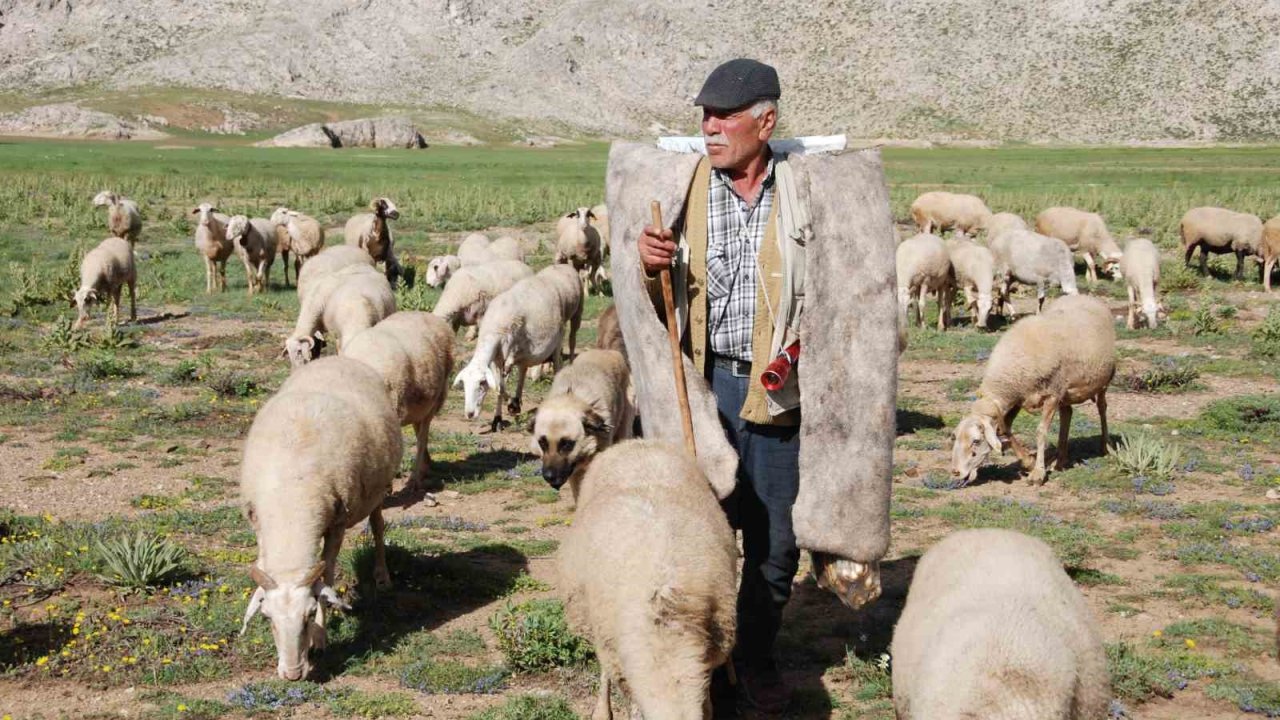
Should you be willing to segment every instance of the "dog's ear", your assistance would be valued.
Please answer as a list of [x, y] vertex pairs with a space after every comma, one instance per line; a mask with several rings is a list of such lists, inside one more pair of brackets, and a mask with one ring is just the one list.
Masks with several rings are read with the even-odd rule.
[[533, 433], [536, 425], [537, 412], [536, 409], [530, 413], [525, 424], [525, 431], [531, 434]]
[[612, 435], [613, 429], [601, 416], [592, 409], [588, 408], [584, 413], [582, 422], [584, 430], [589, 434], [596, 435]]

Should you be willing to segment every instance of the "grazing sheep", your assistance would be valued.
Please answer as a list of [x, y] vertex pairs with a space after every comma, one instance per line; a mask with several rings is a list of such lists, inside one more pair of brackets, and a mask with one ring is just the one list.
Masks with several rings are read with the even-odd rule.
[[1081, 253], [1086, 264], [1088, 281], [1092, 284], [1098, 282], [1094, 257], [1098, 257], [1104, 271], [1110, 270], [1115, 280], [1122, 279], [1118, 265], [1123, 253], [1109, 232], [1104, 221], [1100, 215], [1069, 207], [1050, 207], [1036, 217], [1035, 232], [1062, 240], [1071, 250]]
[[984, 228], [992, 213], [983, 201], [978, 196], [938, 191], [922, 193], [911, 205], [910, 211], [920, 233], [942, 232], [947, 229], [954, 228], [972, 236]]
[[630, 437], [635, 414], [629, 370], [624, 356], [616, 350], [586, 350], [569, 366], [555, 376], [550, 391], [537, 410], [533, 426], [533, 450], [541, 458], [543, 478], [557, 490], [567, 482], [578, 482], [593, 458], [613, 444]]
[[1200, 270], [1202, 274], [1207, 273], [1207, 253], [1220, 254], [1235, 253], [1237, 261], [1234, 279], [1243, 280], [1243, 267], [1245, 255], [1262, 256], [1263, 222], [1256, 216], [1215, 207], [1197, 207], [1186, 212], [1180, 223], [1180, 230], [1184, 251], [1184, 263], [1188, 268], [1196, 247], [1200, 248]]
[[342, 343], [376, 324], [396, 311], [394, 295], [386, 278], [371, 266], [357, 263], [320, 276], [311, 282], [304, 297], [300, 299], [300, 308], [294, 331], [285, 341], [283, 354], [296, 369], [318, 357], [322, 347], [316, 337], [318, 333], [337, 335], [340, 350]]
[[612, 304], [600, 314], [597, 323], [597, 348], [615, 350], [627, 357], [625, 341], [621, 331], [618, 319], [618, 313], [616, 305]]
[[270, 620], [278, 657], [277, 672], [282, 679], [297, 681], [309, 674], [308, 650], [325, 647], [325, 604], [350, 610], [332, 588], [337, 558], [347, 529], [368, 518], [374, 537], [374, 580], [380, 588], [391, 583], [385, 560], [381, 503], [400, 465], [402, 446], [400, 424], [384, 389], [384, 380], [372, 368], [350, 358], [325, 358], [295, 372], [258, 412], [245, 440], [240, 485], [243, 509], [257, 536], [258, 557], [249, 572], [257, 586], [245, 612], [241, 634], [259, 610]]
[[488, 263], [494, 259], [489, 249], [490, 241], [485, 235], [478, 233], [471, 233], [461, 241], [457, 253], [460, 263], [463, 267]]
[[582, 282], [584, 296], [588, 291], [588, 286], [599, 295], [600, 289], [600, 271], [602, 260], [601, 237], [597, 229], [589, 223], [594, 217], [589, 208], [581, 207], [565, 215], [558, 225], [557, 247], [554, 262], [569, 264], [578, 272]]
[[580, 482], [571, 484], [578, 502], [572, 524], [559, 550], [558, 563], [565, 593], [566, 616], [571, 625], [593, 642], [602, 668], [594, 718], [612, 718], [610, 692], [615, 682], [631, 700], [634, 715], [654, 719], [700, 720], [711, 717], [709, 689], [712, 670], [726, 662], [734, 644], [737, 548], [732, 531], [705, 475], [688, 455], [672, 445], [654, 441], [630, 441], [618, 444], [596, 457]]
[[93, 206], [98, 207], [104, 206], [108, 207], [107, 227], [111, 235], [128, 240], [132, 246], [138, 240], [142, 227], [142, 219], [140, 211], [137, 205], [133, 200], [120, 196], [113, 192], [104, 190], [97, 194], [93, 200]]
[[1269, 219], [1264, 225], [1264, 233], [1261, 245], [1263, 264], [1263, 284], [1266, 292], [1271, 292], [1271, 274], [1277, 260], [1280, 256], [1280, 216]]
[[432, 312], [437, 316], [449, 322], [454, 331], [463, 326], [475, 326], [479, 324], [491, 302], [497, 297], [523, 279], [533, 276], [533, 270], [523, 263], [516, 261], [498, 261], [491, 263], [459, 268], [450, 278]]
[[1159, 252], [1151, 241], [1143, 238], [1135, 238], [1127, 242], [1120, 263], [1120, 268], [1127, 285], [1128, 299], [1127, 329], [1136, 329], [1136, 319], [1139, 302], [1148, 327], [1154, 330], [1157, 326], [1158, 303], [1156, 295], [1160, 275]]
[[489, 251], [492, 258], [490, 262], [502, 260], [511, 260], [524, 262], [526, 258], [526, 253], [522, 244], [519, 239], [511, 236], [502, 236], [492, 242], [489, 246]]
[[[291, 239], [286, 227], [273, 224], [277, 252], [281, 259], [285, 282], [285, 287], [289, 286], [289, 277], [288, 273], [289, 263], [289, 255], [291, 251]], [[297, 273], [295, 270], [295, 282]]]
[[355, 246], [365, 249], [376, 262], [383, 262], [388, 281], [394, 289], [403, 269], [395, 255], [394, 243], [388, 220], [398, 220], [400, 213], [390, 199], [382, 197], [371, 200], [369, 213], [356, 214], [347, 221], [344, 228], [345, 243], [350, 246]]
[[988, 245], [996, 237], [1010, 231], [1021, 230], [1029, 230], [1025, 221], [1019, 216], [1013, 213], [1001, 212], [992, 215], [985, 227], [987, 241]]
[[602, 203], [591, 207], [590, 212], [595, 217], [594, 226], [598, 230], [601, 240], [602, 256], [607, 259], [610, 255], [610, 239], [608, 210], [606, 205]]
[[363, 362], [376, 370], [382, 376], [401, 425], [413, 425], [417, 444], [413, 468], [406, 486], [395, 496], [410, 503], [425, 496], [428, 491], [442, 489], [442, 482], [428, 483], [429, 462], [428, 439], [430, 424], [444, 404], [453, 367], [453, 332], [443, 320], [425, 312], [402, 311], [391, 314], [368, 330], [357, 334], [344, 342], [340, 356]]
[[375, 266], [372, 257], [362, 249], [346, 245], [338, 245], [325, 248], [302, 267], [296, 278], [297, 292], [300, 303], [305, 301], [308, 288], [320, 277], [352, 265], [364, 265], [371, 268]]
[[426, 282], [430, 287], [437, 288], [444, 284], [450, 279], [451, 275], [461, 267], [461, 260], [455, 255], [435, 256], [429, 261], [426, 274]]
[[273, 224], [284, 228], [289, 236], [289, 250], [294, 253], [295, 278], [297, 277], [303, 264], [322, 250], [325, 242], [325, 231], [318, 221], [311, 217], [284, 207], [279, 207], [272, 214], [270, 220]]
[[996, 263], [995, 277], [1000, 286], [1001, 308], [1003, 316], [1012, 317], [1013, 309], [1010, 300], [1012, 282], [1036, 286], [1037, 291], [1037, 314], [1042, 310], [1049, 285], [1058, 284], [1064, 294], [1073, 295], [1078, 293], [1071, 250], [1061, 241], [1032, 231], [1011, 230], [992, 239], [989, 246]]
[[583, 297], [576, 273], [569, 266], [553, 265], [532, 276], [522, 280], [493, 300], [480, 323], [476, 350], [469, 363], [458, 373], [454, 385], [464, 387], [466, 416], [471, 420], [479, 416], [486, 393], [495, 387], [500, 393], [491, 427], [495, 430], [501, 426], [501, 416], [506, 394], [504, 379], [508, 369], [518, 368], [516, 392], [506, 409], [514, 415], [519, 413], [527, 370], [550, 359], [558, 372], [560, 365], [565, 322], [570, 322], [570, 357], [581, 318]]
[[956, 282], [963, 290], [966, 300], [966, 308], [975, 325], [985, 328], [992, 305], [993, 294], [994, 258], [990, 250], [960, 235], [946, 242], [947, 251], [954, 273]]
[[912, 301], [916, 300], [916, 319], [920, 327], [924, 327], [923, 311], [928, 293], [935, 293], [938, 301], [939, 311], [937, 326], [939, 330], [945, 330], [949, 320], [951, 299], [955, 278], [946, 247], [942, 239], [935, 235], [920, 233], [900, 243], [896, 251], [897, 279], [899, 314], [899, 328], [906, 328], [908, 311]]
[[1112, 694], [1106, 656], [1094, 616], [1052, 550], [1043, 541], [1009, 530], [986, 528], [953, 532], [926, 552], [917, 565], [904, 609], [896, 626], [891, 647], [894, 704], [899, 720], [1095, 720], [1106, 717]]
[[118, 323], [120, 298], [122, 286], [128, 285], [130, 304], [130, 321], [136, 321], [136, 268], [131, 245], [127, 240], [114, 236], [105, 239], [83, 257], [80, 266], [80, 285], [74, 294], [74, 303], [77, 308], [77, 319], [74, 324], [75, 329], [80, 329], [88, 318], [88, 304], [110, 298], [108, 322], [108, 329]]
[[[1073, 405], [1092, 399], [1097, 405], [1101, 426], [1101, 453], [1107, 453], [1106, 389], [1115, 372], [1115, 330], [1111, 314], [1104, 302], [1090, 296], [1076, 295], [1059, 298], [1042, 314], [1021, 319], [1001, 338], [991, 352], [975, 402], [954, 431], [952, 474], [966, 484], [976, 478], [978, 469], [992, 451], [1002, 452], [1006, 443], [1012, 446], [1033, 484], [1043, 484], [1046, 478], [1044, 459], [1046, 436], [1056, 410], [1061, 416], [1056, 469], [1065, 469], [1068, 459], [1068, 440]], [[1011, 430], [1016, 415], [1023, 409], [1041, 411], [1034, 462]]]
[[245, 266], [249, 295], [268, 289], [270, 270], [275, 258], [277, 247], [276, 226], [268, 220], [256, 218], [251, 219], [243, 215], [237, 215], [230, 218], [226, 227], [226, 238], [231, 241], [237, 254]]
[[227, 238], [226, 227], [229, 217], [219, 212], [211, 203], [203, 203], [191, 210], [191, 214], [199, 216], [194, 238], [195, 245], [204, 258], [206, 267], [206, 292], [211, 294], [215, 290], [226, 291], [226, 277], [225, 270], [226, 262], [234, 250], [234, 244]]

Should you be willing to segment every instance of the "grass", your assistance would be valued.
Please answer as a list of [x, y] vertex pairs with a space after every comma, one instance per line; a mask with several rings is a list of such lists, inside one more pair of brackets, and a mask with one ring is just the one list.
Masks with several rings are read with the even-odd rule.
[[490, 626], [497, 638], [498, 647], [513, 669], [524, 671], [544, 671], [559, 667], [569, 667], [584, 664], [593, 654], [588, 642], [571, 632], [565, 620], [563, 607], [558, 600], [536, 599], [514, 605], [508, 602], [490, 619]]

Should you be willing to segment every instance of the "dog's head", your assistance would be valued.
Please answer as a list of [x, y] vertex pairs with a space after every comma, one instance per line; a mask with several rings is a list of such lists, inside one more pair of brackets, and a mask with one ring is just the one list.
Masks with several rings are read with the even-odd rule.
[[547, 398], [538, 409], [533, 424], [533, 450], [541, 457], [543, 478], [555, 489], [560, 489], [565, 483], [581, 477], [592, 457], [609, 445], [614, 430], [589, 404], [574, 395], [567, 393]]

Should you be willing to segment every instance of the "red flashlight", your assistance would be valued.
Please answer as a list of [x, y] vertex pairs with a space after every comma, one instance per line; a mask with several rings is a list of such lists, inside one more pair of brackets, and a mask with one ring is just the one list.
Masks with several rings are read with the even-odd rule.
[[778, 391], [783, 387], [792, 369], [793, 365], [797, 362], [800, 351], [800, 342], [797, 340], [781, 352], [766, 368], [760, 378], [762, 384], [768, 391]]

